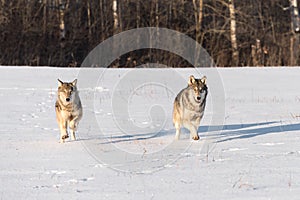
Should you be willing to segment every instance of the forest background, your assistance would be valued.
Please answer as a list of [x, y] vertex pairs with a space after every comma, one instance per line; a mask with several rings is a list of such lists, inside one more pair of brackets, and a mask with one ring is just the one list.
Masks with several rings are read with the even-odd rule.
[[[210, 55], [218, 67], [251, 66], [299, 66], [299, 23], [298, 4], [297, 0], [151, 0], [7, 0], [0, 0], [0, 65], [56, 66], [67, 67], [79, 67], [90, 51], [103, 41], [120, 32], [137, 28], [149, 27], [166, 28], [178, 31], [196, 40]], [[160, 63], [170, 67], [191, 67], [190, 63], [173, 53], [157, 49], [143, 49], [134, 51], [121, 56], [107, 67], [135, 67], [145, 63]]]

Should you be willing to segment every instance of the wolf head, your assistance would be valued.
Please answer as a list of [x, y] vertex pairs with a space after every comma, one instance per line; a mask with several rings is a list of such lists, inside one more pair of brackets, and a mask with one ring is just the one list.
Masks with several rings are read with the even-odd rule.
[[58, 98], [65, 104], [67, 104], [73, 102], [74, 98], [75, 93], [76, 94], [77, 90], [76, 83], [77, 85], [77, 80], [76, 78], [73, 82], [67, 83], [69, 82], [62, 82], [59, 78], [58, 80]]
[[194, 98], [197, 103], [201, 103], [206, 97], [207, 93], [206, 76], [204, 76], [200, 79], [195, 79], [193, 75], [191, 75], [188, 83], [189, 87], [193, 89], [193, 94]]

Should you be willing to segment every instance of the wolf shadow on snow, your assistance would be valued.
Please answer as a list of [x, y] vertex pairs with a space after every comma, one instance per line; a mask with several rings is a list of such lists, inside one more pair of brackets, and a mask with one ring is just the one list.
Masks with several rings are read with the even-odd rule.
[[[256, 123], [238, 124], [220, 125], [212, 126], [204, 125], [199, 127], [198, 132], [200, 136], [200, 140], [207, 138], [213, 138], [217, 144], [218, 143], [225, 142], [233, 140], [244, 139], [250, 138], [263, 135], [275, 133], [280, 133], [298, 130], [300, 130], [300, 123], [294, 124], [277, 125], [281, 122], [277, 121], [271, 121], [273, 122]], [[106, 139], [106, 141], [99, 143], [101, 144], [118, 143], [122, 142], [139, 141], [151, 139], [165, 136], [170, 135], [175, 135], [175, 129], [168, 130], [162, 130], [156, 133], [135, 134], [129, 135], [123, 134], [125, 135], [110, 136], [102, 137], [102, 139]], [[189, 135], [189, 131], [185, 130], [181, 133], [184, 135]], [[266, 127], [259, 127], [261, 126], [268, 126]]]

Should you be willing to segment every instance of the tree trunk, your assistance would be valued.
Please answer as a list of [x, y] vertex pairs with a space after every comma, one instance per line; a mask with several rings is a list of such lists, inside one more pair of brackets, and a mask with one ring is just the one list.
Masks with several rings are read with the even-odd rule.
[[141, 20], [140, 13], [140, 1], [137, 1], [136, 4], [136, 12], [137, 10], [136, 14], [137, 12], [136, 21], [136, 27], [139, 28], [140, 26], [140, 18]]
[[261, 45], [261, 42], [258, 38], [255, 45], [251, 45], [251, 52], [252, 62], [253, 66], [263, 66], [264, 64], [264, 53], [263, 49]]
[[[65, 7], [63, 6], [65, 6], [64, 2], [65, 4], [64, 0], [59, 0], [58, 9], [59, 7], [59, 15], [60, 27], [59, 25], [60, 29], [60, 39], [62, 43], [65, 38], [65, 24], [64, 15]], [[63, 44], [62, 45], [63, 47]]]
[[101, 36], [101, 40], [102, 42], [105, 38], [104, 33], [105, 30], [104, 29], [104, 19], [103, 8], [104, 10], [103, 5], [103, 1], [101, 0], [99, 0], [99, 5], [100, 9], [99, 7], [100, 11], [99, 9], [100, 17], [100, 25], [101, 29], [100, 32]]
[[92, 29], [91, 25], [92, 27], [91, 18], [91, 4], [90, 0], [88, 0], [87, 3], [87, 14], [88, 20], [87, 18], [88, 24], [88, 41], [90, 42], [92, 39]]
[[49, 0], [44, 0], [43, 4], [44, 2], [43, 15], [43, 34], [45, 38], [47, 32], [47, 28], [48, 18], [47, 14], [48, 16], [47, 11], [48, 13], [47, 9], [48, 3], [47, 1]]
[[[136, 28], [140, 28], [141, 18], [141, 3], [140, 1], [136, 1]], [[131, 56], [128, 58], [126, 59], [128, 59], [127, 64], [127, 65], [131, 65], [133, 63], [131, 63], [133, 60]], [[139, 43], [140, 45], [140, 35], [138, 34], [136, 40], [138, 45]], [[136, 61], [133, 65], [136, 67], [136, 63], [137, 65]]]
[[[114, 35], [118, 33], [119, 29], [118, 31], [119, 24], [118, 19], [118, 2], [119, 4], [118, 0], [113, 0], [112, 4], [113, 18], [113, 33]], [[118, 43], [114, 40], [113, 41], [113, 48], [114, 54], [113, 52], [114, 56], [118, 50], [120, 44]], [[117, 68], [120, 67], [120, 58], [117, 58], [115, 62], [115, 65], [113, 67]]]
[[117, 7], [118, 11], [118, 21], [119, 25], [118, 23], [119, 27], [119, 31], [122, 32], [123, 30], [122, 15], [121, 11], [122, 13], [122, 3], [124, 4], [124, 2], [120, 3], [122, 2], [119, 2], [118, 5], [118, 9]]
[[58, 6], [59, 12], [58, 16], [59, 22], [59, 31], [60, 47], [60, 51], [59, 59], [57, 63], [59, 66], [67, 65], [65, 63], [65, 42], [66, 44], [65, 37], [65, 32], [66, 34], [65, 27], [65, 18], [64, 20], [65, 12], [65, 0], [58, 0]]
[[297, 33], [300, 31], [299, 16], [297, 1], [298, 0], [290, 0], [291, 6], [291, 18], [293, 31]]
[[[195, 31], [196, 33], [195, 38], [198, 43], [201, 43], [201, 28], [203, 12], [203, 0], [193, 0], [194, 11], [195, 25]], [[201, 46], [197, 45], [195, 47], [195, 53], [194, 58], [195, 56], [195, 62], [193, 63], [195, 67], [199, 67], [197, 66], [201, 63], [199, 63], [199, 59], [201, 55], [200, 54], [201, 49], [198, 48]]]
[[172, 11], [173, 3], [172, 2], [174, 1], [170, 1], [169, 4], [167, 22], [167, 26], [168, 28], [171, 27], [172, 17]]
[[299, 15], [298, 11], [297, 0], [292, 0], [290, 1], [291, 5], [291, 29], [292, 35], [290, 41], [290, 65], [293, 66], [297, 66], [298, 64], [298, 55], [299, 41], [299, 37], [297, 33], [300, 31], [299, 24]]
[[116, 33], [118, 29], [118, 23], [119, 25], [118, 18], [118, 2], [117, 0], [113, 0], [113, 15], [114, 21], [113, 25], [114, 33]]
[[156, 26], [158, 29], [159, 25], [159, 7], [158, 0], [155, 0], [155, 14]]
[[230, 15], [230, 35], [231, 39], [232, 53], [232, 66], [238, 66], [239, 64], [239, 54], [237, 42], [236, 27], [236, 22], [235, 11], [234, 2], [233, 0], [229, 0], [229, 4], [228, 4]]
[[199, 42], [200, 42], [201, 36], [201, 27], [203, 15], [203, 0], [193, 0], [194, 9], [194, 13], [196, 28], [196, 41]]

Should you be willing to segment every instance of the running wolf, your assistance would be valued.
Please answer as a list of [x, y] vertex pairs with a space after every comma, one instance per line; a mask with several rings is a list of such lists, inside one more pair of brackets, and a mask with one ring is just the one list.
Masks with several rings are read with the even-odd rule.
[[76, 85], [77, 84], [77, 80], [76, 78], [73, 82], [67, 83], [69, 82], [62, 82], [62, 81], [58, 79], [58, 89], [57, 100], [55, 104], [56, 116], [57, 122], [59, 126], [60, 130], [60, 143], [64, 143], [67, 138], [69, 137], [68, 132], [68, 127], [71, 133], [71, 138], [72, 140], [76, 140], [75, 133], [76, 130], [79, 122], [82, 117], [82, 107], [80, 99], [78, 93]]
[[204, 113], [206, 102], [206, 98], [208, 93], [208, 89], [206, 83], [206, 76], [200, 79], [195, 79], [192, 74], [189, 79], [188, 85], [185, 89], [181, 90], [174, 100], [173, 117], [173, 123], [176, 129], [176, 134], [175, 139], [178, 140], [180, 136], [180, 130], [182, 126], [190, 130], [191, 137], [194, 140], [199, 140], [199, 137], [197, 131]]

